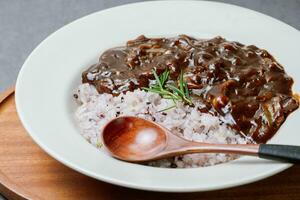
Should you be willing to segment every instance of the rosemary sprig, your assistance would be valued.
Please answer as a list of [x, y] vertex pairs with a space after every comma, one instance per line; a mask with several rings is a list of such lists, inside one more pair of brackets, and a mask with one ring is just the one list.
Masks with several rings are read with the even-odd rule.
[[160, 94], [163, 98], [167, 99], [171, 99], [173, 100], [175, 105], [171, 107], [169, 108], [171, 108], [175, 107], [176, 103], [176, 101], [181, 101], [189, 105], [193, 105], [191, 98], [189, 94], [189, 90], [186, 83], [183, 78], [183, 73], [181, 72], [179, 77], [178, 82], [179, 87], [174, 84], [168, 84], [169, 77], [170, 73], [169, 70], [165, 70], [163, 73], [158, 76], [157, 72], [153, 69], [152, 71], [155, 78], [156, 83], [147, 88], [145, 87], [141, 88], [147, 91]]

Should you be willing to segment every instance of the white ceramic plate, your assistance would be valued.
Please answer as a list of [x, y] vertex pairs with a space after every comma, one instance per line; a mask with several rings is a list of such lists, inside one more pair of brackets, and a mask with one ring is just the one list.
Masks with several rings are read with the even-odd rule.
[[[72, 96], [72, 91], [80, 82], [82, 71], [91, 64], [96, 62], [101, 52], [108, 48], [123, 44], [128, 40], [142, 34], [149, 36], [162, 35], [170, 36], [182, 33], [201, 38], [209, 38], [220, 35], [229, 40], [235, 40], [247, 44], [254, 44], [271, 52], [285, 68], [288, 73], [294, 77], [295, 81], [294, 90], [299, 92], [300, 62], [299, 55], [300, 35], [297, 30], [275, 19], [247, 9], [225, 4], [202, 1], [198, 2], [194, 1], [162, 1], [157, 2], [147, 2], [122, 6], [98, 12], [82, 18], [60, 29], [48, 37], [33, 51], [24, 64], [18, 78], [16, 88], [16, 105], [21, 120], [26, 129], [36, 143], [57, 160], [82, 173], [100, 180], [115, 184], [133, 188], [158, 191], [186, 192], [211, 190], [235, 186], [259, 180], [279, 172], [289, 167], [291, 165], [262, 160], [257, 158], [244, 157], [229, 163], [204, 168], [184, 169], [169, 169], [157, 168], [123, 162], [112, 158], [92, 146], [81, 137], [74, 121], [73, 114], [75, 106]], [[286, 144], [300, 144], [300, 136], [297, 130], [300, 117], [300, 112], [297, 111], [291, 115], [271, 142]]]

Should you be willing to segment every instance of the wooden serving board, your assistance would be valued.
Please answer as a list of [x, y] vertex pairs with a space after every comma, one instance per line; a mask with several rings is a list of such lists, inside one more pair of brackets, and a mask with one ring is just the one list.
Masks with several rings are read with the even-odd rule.
[[48, 155], [38, 146], [33, 141], [22, 126], [17, 115], [15, 106], [13, 88], [0, 96], [0, 192], [9, 199], [47, 199], [51, 200], [70, 199], [88, 199], [111, 200], [130, 199], [134, 200], [143, 199], [159, 199], [163, 200], [168, 199], [176, 200], [183, 199], [203, 199], [208, 200], [212, 199], [235, 200], [233, 199], [246, 200], [257, 200], [264, 199], [281, 200], [300, 199], [300, 166], [295, 166], [289, 169], [284, 172], [267, 179], [254, 183], [234, 188], [224, 190], [198, 193], [167, 193], [149, 192], [125, 188], [116, 186], [92, 179], [73, 170], [63, 165]]

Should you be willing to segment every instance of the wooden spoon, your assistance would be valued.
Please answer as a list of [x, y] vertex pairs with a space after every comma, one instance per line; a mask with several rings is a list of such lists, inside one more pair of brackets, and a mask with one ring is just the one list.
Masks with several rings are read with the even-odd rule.
[[257, 156], [264, 158], [284, 161], [294, 163], [300, 162], [300, 146], [277, 145], [265, 144], [212, 144], [189, 141], [173, 134], [167, 129], [154, 122], [140, 118], [131, 116], [122, 116], [114, 119], [107, 123], [104, 128], [102, 134], [104, 146], [111, 154], [114, 157], [125, 161], [134, 162], [141, 162], [171, 157], [185, 154], [196, 153], [220, 153], [235, 154]]

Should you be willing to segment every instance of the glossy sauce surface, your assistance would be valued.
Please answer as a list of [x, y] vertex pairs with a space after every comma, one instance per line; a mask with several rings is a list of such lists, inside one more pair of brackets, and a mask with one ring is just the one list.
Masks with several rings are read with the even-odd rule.
[[166, 69], [170, 70], [170, 79], [176, 81], [182, 69], [187, 83], [192, 92], [193, 99], [204, 103], [204, 107], [198, 111], [203, 112], [209, 112], [218, 116], [229, 126], [246, 137], [252, 138], [256, 143], [264, 143], [274, 135], [290, 113], [299, 107], [298, 100], [293, 97], [292, 89], [293, 81], [291, 77], [286, 74], [283, 68], [268, 52], [253, 45], [247, 46], [237, 42], [230, 42], [220, 37], [207, 40], [201, 40], [183, 35], [172, 38], [148, 38], [141, 36], [134, 40], [127, 42], [126, 46], [109, 49], [102, 54], [98, 63], [92, 66], [82, 74], [82, 81], [95, 85], [99, 93], [111, 93], [115, 95], [142, 87], [147, 87], [154, 78], [151, 70], [155, 67], [159, 75]]

